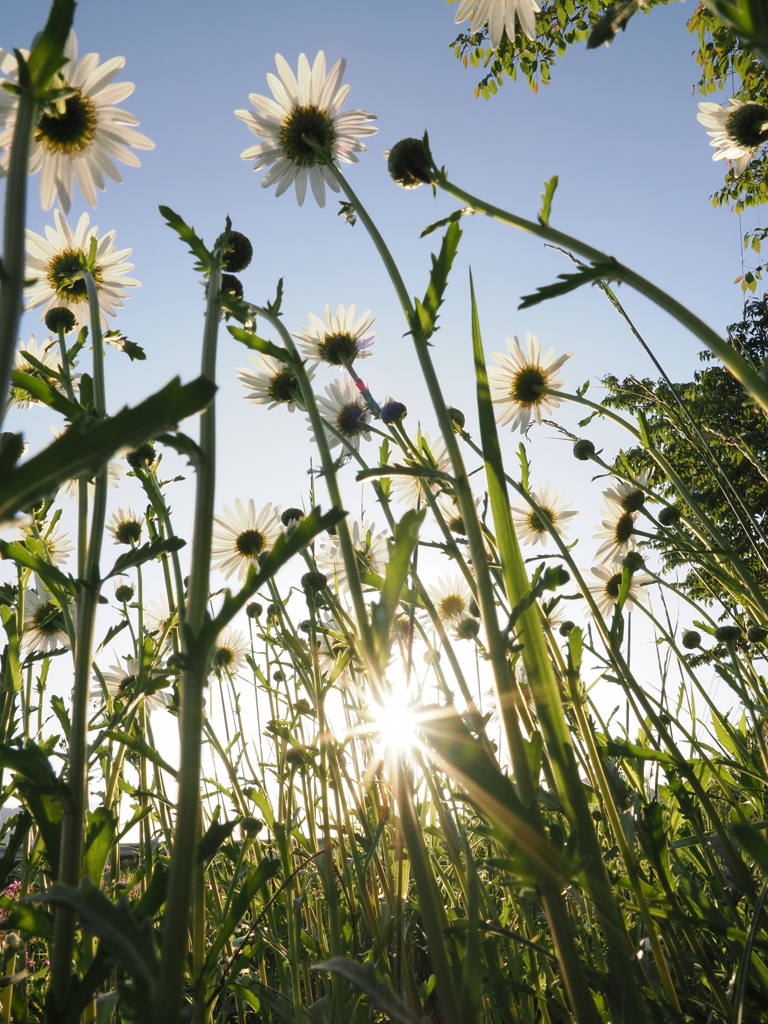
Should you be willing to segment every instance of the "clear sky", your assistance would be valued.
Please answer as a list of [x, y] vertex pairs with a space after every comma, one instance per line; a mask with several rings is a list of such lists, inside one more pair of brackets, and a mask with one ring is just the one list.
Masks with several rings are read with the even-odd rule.
[[[140, 129], [156, 142], [156, 150], [140, 154], [142, 169], [125, 168], [123, 185], [109, 184], [91, 218], [105, 231], [115, 227], [118, 247], [131, 247], [139, 281], [115, 325], [148, 351], [143, 365], [107, 351], [110, 407], [134, 402], [179, 373], [186, 381], [198, 373], [204, 295], [186, 249], [165, 225], [156, 207], [171, 205], [212, 244], [227, 216], [255, 243], [255, 260], [242, 276], [247, 298], [260, 303], [273, 295], [278, 277], [285, 277], [285, 323], [295, 332], [330, 301], [373, 311], [378, 333], [373, 356], [360, 366], [378, 399], [392, 395], [409, 406], [408, 426], [435, 430], [394, 293], [362, 227], [345, 225], [333, 195], [323, 210], [310, 199], [299, 209], [292, 191], [277, 199], [239, 154], [256, 141], [232, 111], [249, 106], [249, 92], [268, 93], [265, 78], [280, 51], [294, 68], [300, 52], [347, 58], [348, 108], [365, 108], [378, 116], [379, 132], [347, 175], [388, 240], [412, 293], [423, 294], [436, 235], [420, 241], [420, 230], [459, 205], [425, 188], [405, 193], [388, 179], [383, 153], [400, 138], [429, 130], [435, 157], [459, 184], [523, 216], [535, 217], [544, 180], [560, 175], [551, 223], [612, 254], [661, 285], [718, 329], [740, 318], [743, 296], [732, 280], [740, 273], [740, 237], [748, 225], [726, 211], [712, 209], [709, 197], [722, 181], [723, 163], [712, 163], [708, 136], [696, 120], [694, 41], [684, 26], [695, 5], [681, 1], [634, 19], [612, 47], [588, 53], [582, 44], [572, 48], [553, 72], [553, 82], [535, 95], [523, 81], [509, 82], [489, 102], [472, 96], [479, 73], [463, 69], [450, 50], [455, 9], [442, 0], [297, 0], [267, 3], [262, 0], [79, 0], [75, 21], [80, 55], [96, 50], [103, 60], [121, 53], [128, 62], [120, 77], [137, 83], [135, 93], [122, 105], [141, 119]], [[519, 232], [476, 218], [464, 220], [465, 234], [433, 351], [448, 399], [474, 423], [467, 273], [474, 272], [486, 350], [503, 350], [505, 337], [530, 331], [547, 347], [575, 352], [562, 372], [568, 391], [605, 373], [656, 375], [598, 289], [589, 288], [530, 310], [518, 311], [519, 298], [571, 268], [562, 256]], [[306, 503], [309, 444], [305, 418], [245, 403], [234, 369], [248, 364], [245, 350], [222, 332], [219, 361], [221, 458], [217, 507], [247, 498], [290, 505]], [[619, 295], [674, 379], [687, 379], [697, 366], [698, 342], [648, 303], [622, 288]], [[532, 430], [533, 482], [563, 485], [574, 504], [600, 507], [600, 483], [587, 492], [584, 465], [572, 462], [569, 445], [547, 441], [552, 429]], [[48, 0], [0, 0], [0, 46], [27, 47], [47, 16]], [[8, 422], [38, 445], [49, 439], [46, 410], [15, 412]], [[31, 179], [29, 225], [39, 233], [54, 218], [37, 203], [38, 180]], [[584, 562], [591, 563], [595, 517], [583, 517]], [[46, 334], [35, 311], [25, 315], [23, 336]], [[519, 436], [505, 435], [511, 472]], [[69, 219], [89, 209], [77, 192]], [[349, 467], [344, 472], [351, 503], [355, 492]], [[562, 419], [573, 425], [579, 416], [564, 412]]]

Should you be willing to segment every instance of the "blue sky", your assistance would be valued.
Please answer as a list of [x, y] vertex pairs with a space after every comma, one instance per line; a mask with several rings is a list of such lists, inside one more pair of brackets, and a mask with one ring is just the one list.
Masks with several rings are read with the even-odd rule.
[[[249, 92], [269, 92], [265, 80], [279, 50], [294, 67], [300, 52], [347, 58], [348, 103], [377, 114], [379, 132], [348, 176], [390, 244], [412, 293], [423, 294], [436, 235], [420, 240], [420, 229], [457, 208], [455, 201], [424, 188], [406, 193], [388, 179], [383, 153], [399, 139], [428, 129], [436, 158], [459, 184], [523, 216], [535, 217], [544, 180], [560, 175], [551, 223], [615, 256], [661, 285], [718, 329], [740, 318], [743, 296], [732, 280], [740, 273], [740, 238], [749, 223], [711, 206], [709, 197], [722, 181], [723, 163], [713, 163], [705, 129], [696, 122], [694, 40], [684, 28], [694, 4], [679, 2], [634, 19], [612, 47], [593, 52], [574, 46], [553, 72], [553, 83], [534, 95], [523, 81], [508, 82], [490, 102], [472, 97], [478, 72], [463, 69], [450, 50], [455, 9], [442, 0], [330, 0], [182, 2], [80, 0], [75, 20], [80, 51], [127, 57], [122, 77], [137, 84], [126, 103], [157, 148], [141, 155], [142, 169], [125, 168], [123, 185], [109, 184], [91, 218], [104, 230], [116, 229], [118, 247], [131, 247], [139, 281], [116, 325], [148, 351], [147, 363], [130, 363], [118, 353], [108, 351], [108, 383], [111, 408], [140, 399], [177, 373], [187, 380], [198, 373], [204, 295], [185, 248], [165, 225], [156, 207], [169, 204], [212, 243], [228, 215], [255, 245], [255, 261], [242, 276], [248, 298], [260, 303], [273, 294], [278, 277], [285, 278], [285, 323], [295, 332], [329, 302], [370, 309], [376, 318], [374, 356], [360, 366], [378, 399], [393, 395], [409, 407], [408, 426], [435, 429], [391, 287], [362, 227], [345, 225], [332, 195], [325, 209], [265, 190], [240, 152], [256, 141], [232, 111], [248, 106]], [[467, 272], [474, 273], [487, 352], [504, 350], [504, 337], [532, 331], [547, 348], [575, 353], [561, 373], [569, 390], [598, 379], [603, 373], [656, 375], [599, 290], [589, 288], [530, 310], [518, 311], [519, 298], [571, 268], [564, 258], [528, 236], [480, 218], [464, 221], [465, 233], [433, 351], [447, 399], [473, 418]], [[247, 364], [246, 352], [222, 331], [219, 362], [221, 451], [218, 508], [239, 498], [293, 505], [307, 502], [308, 435], [303, 416], [247, 404], [234, 370]], [[674, 379], [687, 379], [698, 364], [699, 342], [642, 299], [621, 288], [627, 309]], [[598, 484], [591, 499], [584, 491], [584, 469], [547, 427], [532, 430], [533, 482], [563, 485], [575, 503], [600, 504]], [[47, 0], [1, 0], [0, 46], [27, 46], [47, 15]], [[49, 438], [45, 411], [15, 412], [9, 423], [39, 445]], [[54, 219], [37, 205], [37, 179], [31, 181], [29, 225], [39, 232]], [[24, 318], [23, 335], [46, 333], [33, 311]], [[584, 524], [585, 560], [592, 551], [592, 520]], [[519, 437], [506, 435], [510, 471]], [[361, 501], [345, 469], [350, 505]], [[77, 193], [70, 217], [89, 209]], [[565, 410], [561, 419], [573, 426], [580, 416]]]

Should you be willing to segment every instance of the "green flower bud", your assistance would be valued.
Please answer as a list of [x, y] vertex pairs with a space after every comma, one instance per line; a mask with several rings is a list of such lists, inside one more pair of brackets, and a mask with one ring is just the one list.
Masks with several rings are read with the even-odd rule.
[[407, 138], [397, 142], [387, 155], [387, 164], [390, 175], [396, 183], [405, 188], [414, 188], [422, 184], [430, 184], [432, 180], [432, 163], [423, 139]]
[[[253, 247], [249, 239], [239, 231], [230, 230], [228, 243], [223, 252], [222, 262], [225, 271], [235, 274], [245, 270], [251, 262], [253, 255]], [[223, 232], [216, 240], [214, 244], [214, 250], [222, 245], [224, 238]]]
[[681, 638], [682, 646], [690, 651], [700, 646], [701, 638], [701, 634], [694, 630], [683, 630]]
[[74, 328], [76, 324], [76, 318], [73, 312], [67, 307], [54, 307], [49, 309], [44, 318], [44, 322], [47, 329], [53, 334], [57, 334], [60, 330], [66, 334], [71, 332]]
[[591, 457], [595, 455], [595, 446], [591, 440], [585, 438], [576, 440], [573, 446], [573, 454], [576, 459], [580, 461], [588, 461]]

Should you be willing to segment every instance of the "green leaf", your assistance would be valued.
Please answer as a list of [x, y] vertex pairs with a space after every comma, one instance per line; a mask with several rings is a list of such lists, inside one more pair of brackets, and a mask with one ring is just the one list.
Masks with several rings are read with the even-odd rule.
[[222, 845], [231, 835], [238, 821], [221, 822], [213, 820], [199, 841], [197, 851], [197, 863], [201, 864], [211, 859], [219, 850]]
[[615, 279], [618, 265], [614, 258], [609, 258], [604, 261], [583, 267], [574, 273], [567, 273], [558, 275], [559, 283], [537, 288], [536, 293], [522, 297], [519, 309], [528, 308], [550, 299], [570, 292], [587, 283]]
[[147, 1001], [145, 1005], [151, 1005], [157, 992], [158, 959], [154, 944], [152, 924], [149, 920], [138, 921], [124, 897], [115, 905], [88, 879], [84, 877], [79, 889], [74, 889], [57, 882], [45, 891], [23, 898], [29, 903], [48, 903], [73, 909], [79, 916], [85, 929], [100, 938], [113, 962], [132, 977], [141, 998]]
[[372, 604], [372, 621], [375, 646], [382, 671], [387, 667], [392, 642], [391, 627], [398, 610], [400, 600], [418, 538], [419, 529], [425, 517], [426, 509], [408, 511], [395, 526], [393, 541], [388, 542], [388, 558], [384, 582], [380, 592], [381, 596], [379, 601]]
[[468, 214], [474, 214], [475, 210], [471, 207], [466, 207], [456, 211], [447, 217], [433, 223], [425, 228], [421, 233], [420, 237], [424, 237], [445, 226], [459, 221], [464, 216]]
[[388, 979], [380, 981], [376, 976], [374, 966], [370, 964], [362, 965], [351, 959], [343, 957], [337, 957], [313, 966], [312, 970], [339, 974], [367, 995], [375, 1007], [383, 1012], [396, 1024], [421, 1024], [433, 1018], [418, 1017], [403, 1003], [397, 998]]
[[71, 420], [78, 416], [82, 411], [80, 406], [66, 398], [62, 393], [39, 377], [19, 370], [14, 370], [11, 375], [11, 382], [13, 386], [26, 392], [34, 399], [60, 413]]
[[178, 537], [172, 537], [146, 543], [125, 553], [118, 557], [111, 570], [103, 577], [103, 581], [125, 572], [130, 568], [136, 567], [158, 557], [163, 554], [177, 551], [186, 545], [186, 541]]
[[76, 5], [75, 0], [54, 0], [44, 29], [33, 46], [26, 63], [31, 80], [37, 95], [44, 93], [47, 89], [53, 76], [66, 62], [64, 50], [72, 25]]
[[58, 866], [62, 819], [65, 806], [69, 804], [71, 793], [68, 786], [57, 778], [42, 747], [29, 741], [23, 748], [0, 743], [0, 767], [10, 769], [16, 773], [15, 785], [24, 803], [34, 819], [45, 845], [49, 864], [53, 875], [58, 874]]
[[216, 264], [215, 259], [195, 232], [185, 221], [168, 206], [160, 205], [158, 209], [168, 224], [189, 247], [191, 253], [198, 258], [201, 269], [210, 271]]
[[85, 839], [85, 873], [94, 885], [99, 885], [113, 844], [116, 832], [117, 820], [112, 812], [107, 807], [100, 807], [92, 812], [87, 810], [87, 829]]
[[224, 946], [248, 913], [251, 903], [256, 895], [281, 869], [281, 861], [277, 858], [268, 857], [263, 859], [256, 867], [250, 869], [245, 875], [239, 889], [233, 898], [226, 916], [223, 920], [211, 944], [207, 958], [208, 966], [213, 969]]
[[429, 285], [422, 301], [416, 300], [416, 312], [419, 319], [421, 328], [427, 339], [435, 332], [439, 309], [442, 303], [450, 271], [457, 252], [462, 232], [457, 222], [452, 222], [445, 235], [438, 256], [432, 255], [432, 266]]
[[385, 465], [362, 470], [356, 474], [356, 481], [360, 482], [369, 479], [396, 476], [405, 476], [421, 478], [434, 482], [452, 483], [452, 476], [432, 467], [418, 465], [408, 466], [389, 466]]
[[159, 752], [140, 737], [120, 730], [108, 730], [105, 735], [114, 741], [124, 745], [136, 753], [147, 759], [175, 779], [178, 779], [178, 771], [162, 758]]
[[30, 506], [54, 492], [62, 482], [82, 476], [92, 476], [121, 446], [139, 446], [148, 437], [174, 426], [181, 420], [205, 407], [211, 400], [216, 389], [212, 381], [200, 377], [188, 384], [182, 386], [177, 378], [133, 408], [126, 407], [114, 415], [96, 422], [80, 415], [62, 435], [41, 452], [11, 469], [0, 477], [0, 519], [10, 518], [13, 514]]
[[559, 182], [559, 177], [555, 175], [545, 183], [544, 190], [541, 196], [542, 204], [538, 214], [539, 223], [548, 227], [553, 198]]
[[24, 544], [18, 541], [8, 542], [0, 539], [0, 559], [6, 559], [14, 561], [18, 565], [31, 569], [41, 577], [44, 581], [53, 583], [70, 593], [76, 596], [77, 588], [74, 579], [47, 561], [30, 552]]
[[186, 456], [192, 466], [196, 467], [200, 465], [202, 458], [202, 450], [198, 444], [192, 438], [180, 431], [175, 431], [172, 433], [163, 433], [155, 435], [154, 440], [159, 443], [172, 448], [182, 455]]
[[267, 340], [261, 338], [251, 331], [229, 325], [227, 329], [232, 336], [250, 349], [269, 355], [283, 363], [291, 363], [292, 361], [290, 354], [286, 349], [282, 348]]

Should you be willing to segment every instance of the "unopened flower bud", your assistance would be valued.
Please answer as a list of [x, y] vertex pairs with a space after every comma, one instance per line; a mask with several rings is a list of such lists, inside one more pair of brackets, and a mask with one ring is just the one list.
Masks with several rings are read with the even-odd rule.
[[630, 572], [638, 571], [644, 567], [644, 560], [640, 552], [634, 550], [629, 552], [624, 558], [622, 563], [625, 568], [629, 569]]
[[432, 180], [432, 167], [427, 148], [423, 140], [415, 138], [407, 138], [400, 141], [389, 151], [387, 159], [388, 171], [395, 182], [405, 188], [414, 188], [422, 184], [429, 184]]
[[580, 461], [588, 461], [591, 457], [595, 455], [595, 447], [593, 442], [586, 438], [581, 438], [574, 442], [573, 449], [573, 454], [576, 459]]
[[122, 578], [115, 583], [115, 597], [118, 602], [125, 603], [131, 601], [134, 595], [135, 589], [132, 583], [126, 579]]
[[742, 632], [738, 626], [734, 625], [725, 625], [717, 628], [714, 632], [714, 636], [716, 640], [727, 643], [733, 643], [740, 639]]
[[383, 423], [387, 425], [398, 421], [404, 418], [407, 414], [407, 409], [405, 405], [394, 400], [389, 400], [381, 406], [381, 418]]
[[245, 610], [248, 617], [252, 619], [258, 619], [263, 610], [263, 606], [259, 602], [252, 601], [247, 604]]
[[54, 307], [49, 309], [44, 318], [44, 322], [47, 329], [53, 334], [57, 334], [60, 330], [66, 334], [71, 332], [74, 328], [76, 324], [76, 318], [72, 311], [66, 307]]
[[575, 623], [571, 620], [567, 620], [559, 626], [559, 634], [564, 637], [569, 635], [575, 627]]
[[241, 819], [239, 823], [241, 830], [247, 835], [257, 834], [264, 827], [264, 823], [261, 819], [254, 817], [248, 816]]
[[755, 643], [761, 643], [768, 638], [768, 629], [757, 625], [751, 625], [747, 631], [747, 637], [750, 642]]
[[244, 294], [242, 282], [235, 276], [229, 273], [223, 273], [221, 276], [221, 293], [224, 295], [231, 294], [238, 298], [242, 298]]
[[292, 524], [294, 529], [296, 525], [304, 516], [303, 510], [296, 508], [288, 508], [283, 511], [281, 515], [281, 522], [284, 527], [288, 528], [292, 526]]
[[666, 506], [659, 511], [658, 516], [658, 520], [661, 525], [666, 527], [676, 524], [681, 518], [681, 513], [679, 509], [673, 506]]
[[479, 622], [475, 618], [466, 617], [459, 622], [456, 627], [456, 634], [459, 639], [472, 639], [476, 638], [479, 632], [480, 626]]
[[698, 647], [701, 641], [701, 635], [698, 631], [692, 630], [683, 630], [681, 638], [682, 646], [688, 650], [692, 650]]
[[464, 429], [465, 421], [465, 414], [460, 410], [449, 405], [446, 410], [452, 423], [454, 428], [454, 432], [459, 433]]
[[155, 451], [153, 446], [150, 442], [145, 442], [136, 449], [127, 453], [125, 459], [132, 468], [137, 469], [142, 465], [147, 467], [152, 465], [156, 457]]
[[304, 574], [301, 578], [301, 584], [303, 589], [306, 594], [321, 592], [327, 585], [327, 576], [321, 572], [316, 570], [312, 570]]
[[[249, 239], [239, 231], [230, 230], [227, 244], [222, 255], [222, 263], [225, 270], [234, 274], [245, 270], [251, 262], [253, 255], [253, 247]], [[224, 233], [215, 240], [214, 249], [219, 248], [224, 240]]]

